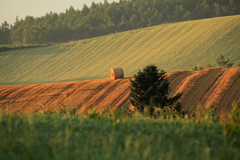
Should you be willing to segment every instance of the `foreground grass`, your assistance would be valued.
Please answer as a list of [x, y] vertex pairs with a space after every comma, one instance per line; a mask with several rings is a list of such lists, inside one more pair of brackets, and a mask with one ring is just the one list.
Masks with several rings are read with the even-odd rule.
[[125, 76], [131, 76], [144, 66], [150, 64], [155, 64], [160, 68], [167, 71], [192, 69], [194, 66], [205, 67], [210, 64], [216, 66], [216, 60], [221, 54], [233, 62], [235, 68], [240, 61], [240, 15], [235, 16], [221, 17], [199, 20], [166, 24], [119, 33], [109, 35], [95, 38], [66, 43], [55, 44], [38, 47], [16, 49], [0, 52], [0, 85], [17, 84], [26, 84], [62, 81], [109, 78], [109, 74], [110, 68], [121, 67], [124, 69]]
[[80, 116], [76, 116], [65, 114], [34, 114], [30, 115], [8, 114], [0, 114], [0, 135], [1, 139], [0, 148], [0, 159], [62, 159], [106, 159], [126, 160], [131, 159], [135, 160], [146, 159], [153, 160], [164, 159], [181, 159], [185, 160], [200, 159], [240, 159], [240, 155], [239, 151], [240, 143], [237, 139], [231, 139], [223, 133], [222, 127], [218, 123], [206, 122], [198, 123], [194, 121], [185, 119], [180, 120], [176, 119], [166, 120], [167, 119], [132, 118], [124, 118], [115, 120], [110, 118], [87, 118]]

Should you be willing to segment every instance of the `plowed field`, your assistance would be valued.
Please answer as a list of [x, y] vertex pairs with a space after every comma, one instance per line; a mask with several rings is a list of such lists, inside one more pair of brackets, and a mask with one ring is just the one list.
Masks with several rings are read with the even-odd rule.
[[[62, 106], [61, 104], [79, 108], [79, 112], [83, 106], [86, 107], [97, 106], [98, 110], [104, 109], [110, 106], [110, 105], [115, 109], [123, 105], [131, 106], [129, 99], [130, 85], [129, 78], [114, 80], [108, 79], [104, 79], [81, 81], [54, 83], [43, 84], [21, 85], [0, 86], [0, 107], [3, 112], [14, 111], [21, 113], [31, 113], [35, 112], [42, 107], [49, 109]], [[205, 108], [212, 105], [219, 108], [219, 110], [224, 108], [231, 109], [232, 102], [236, 101], [240, 106], [240, 67], [231, 69], [216, 68], [206, 69], [199, 71], [175, 71], [167, 73], [171, 87], [170, 96], [182, 91], [183, 95], [180, 100], [184, 110], [189, 110], [190, 106], [199, 105]]]

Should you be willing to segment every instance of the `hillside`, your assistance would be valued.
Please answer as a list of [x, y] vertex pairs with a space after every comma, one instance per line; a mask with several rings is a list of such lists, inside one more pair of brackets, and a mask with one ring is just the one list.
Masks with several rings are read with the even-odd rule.
[[235, 0], [198, 0], [192, 2], [188, 0], [146, 0], [148, 1], [140, 0], [122, 0], [118, 2], [109, 3], [105, 0], [104, 3], [92, 3], [90, 7], [84, 5], [82, 10], [76, 9], [72, 6], [66, 9], [66, 12], [56, 13], [50, 12], [40, 17], [26, 16], [25, 19], [17, 20], [11, 28], [9, 24], [4, 23], [2, 27], [0, 25], [0, 44], [9, 44], [9, 43], [21, 45], [30, 44], [40, 44], [58, 42], [66, 42], [75, 40], [86, 39], [129, 30], [162, 24], [183, 21], [193, 20], [216, 17], [234, 15], [240, 15], [240, 3]]
[[150, 63], [155, 64], [160, 68], [166, 71], [181, 70], [187, 70], [192, 69], [195, 65], [204, 67], [208, 64], [216, 65], [216, 60], [221, 54], [234, 62], [236, 67], [240, 60], [240, 15], [232, 16], [215, 18], [191, 21], [167, 24], [146, 28], [113, 34], [101, 37], [65, 43], [55, 44], [41, 47], [13, 50], [0, 52], [0, 85], [21, 84], [32, 84], [50, 82], [58, 82], [82, 80], [109, 78], [109, 68], [118, 67], [123, 67], [126, 76], [131, 76], [144, 66]]
[[[105, 109], [111, 105], [115, 109], [123, 105], [126, 105], [132, 107], [129, 100], [130, 86], [130, 82], [128, 78], [115, 80], [105, 79], [55, 83], [43, 84], [21, 85], [0, 86], [0, 107], [4, 112], [13, 111], [24, 113], [32, 113], [43, 107], [47, 110], [51, 108], [60, 107], [62, 104], [77, 108], [81, 111], [83, 106], [86, 107], [97, 106], [98, 110]], [[184, 110], [189, 111], [191, 106], [199, 105], [205, 108], [212, 105], [220, 110], [225, 109], [229, 110], [235, 100], [240, 106], [240, 67], [237, 68], [229, 69], [216, 68], [206, 69], [199, 71], [174, 71], [167, 73], [171, 88], [170, 97], [179, 92], [184, 93], [180, 100]]]

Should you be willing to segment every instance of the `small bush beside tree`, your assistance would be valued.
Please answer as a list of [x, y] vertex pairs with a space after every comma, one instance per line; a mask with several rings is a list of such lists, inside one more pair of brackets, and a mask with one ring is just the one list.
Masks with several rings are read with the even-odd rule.
[[225, 61], [225, 57], [222, 55], [220, 55], [216, 60], [218, 66], [220, 67], [227, 68], [231, 68], [232, 67], [234, 63], [229, 60], [228, 57]]
[[200, 66], [201, 67], [195, 66], [196, 67], [192, 68], [192, 70], [197, 71], [203, 70], [204, 68]]
[[170, 84], [166, 78], [166, 74], [163, 70], [159, 71], [155, 65], [149, 65], [142, 69], [144, 70], [139, 70], [138, 73], [134, 75], [134, 80], [129, 79], [131, 83], [130, 94], [131, 98], [130, 100], [133, 106], [134, 106], [141, 112], [143, 112], [146, 108], [151, 116], [154, 112], [155, 111], [155, 107], [162, 109], [165, 107], [168, 107], [180, 112], [181, 111], [181, 107], [179, 103], [177, 103], [177, 100], [181, 97], [182, 93], [179, 93], [175, 96], [171, 98], [168, 97], [170, 88]]

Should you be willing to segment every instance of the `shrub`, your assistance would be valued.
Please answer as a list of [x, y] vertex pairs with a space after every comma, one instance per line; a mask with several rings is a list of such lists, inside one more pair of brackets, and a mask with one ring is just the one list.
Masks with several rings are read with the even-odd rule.
[[159, 73], [159, 71], [155, 65], [148, 65], [137, 73], [138, 74], [134, 75], [135, 80], [130, 80], [131, 84], [130, 93], [131, 98], [130, 100], [133, 106], [134, 106], [141, 112], [142, 112], [147, 109], [151, 116], [154, 112], [154, 107], [160, 108], [164, 108], [166, 106], [173, 107], [171, 108], [178, 110], [176, 111], [181, 111], [181, 108], [179, 104], [177, 106], [177, 100], [181, 97], [182, 93], [179, 93], [175, 96], [171, 98], [168, 98], [168, 96], [170, 88], [170, 84], [167, 79], [165, 73], [162, 69]]
[[231, 112], [227, 114], [226, 112], [222, 112], [221, 115], [221, 124], [223, 128], [224, 133], [232, 137], [233, 138], [235, 138], [240, 139], [240, 107], [239, 109], [236, 103], [234, 103]]
[[198, 67], [196, 66], [193, 68], [191, 69], [194, 71], [198, 71]]
[[194, 66], [196, 67], [192, 68], [192, 70], [197, 71], [205, 69], [204, 68], [200, 66], [201, 67]]
[[66, 114], [76, 116], [77, 114], [78, 109], [64, 104], [62, 102], [60, 107], [58, 107], [50, 109], [45, 109], [44, 105], [43, 107], [38, 110], [38, 113], [45, 114]]
[[207, 108], [206, 109], [199, 105], [195, 106], [189, 106], [191, 107], [191, 111], [189, 115], [191, 119], [196, 121], [197, 122], [207, 121], [210, 122], [210, 121], [213, 122], [217, 122], [219, 121], [219, 117], [217, 113], [217, 108], [212, 106], [210, 106]]
[[233, 62], [229, 62], [231, 61], [227, 58], [225, 61], [225, 57], [222, 55], [220, 55], [216, 60], [217, 63], [219, 67], [227, 68], [231, 68], [232, 67], [234, 63]]

